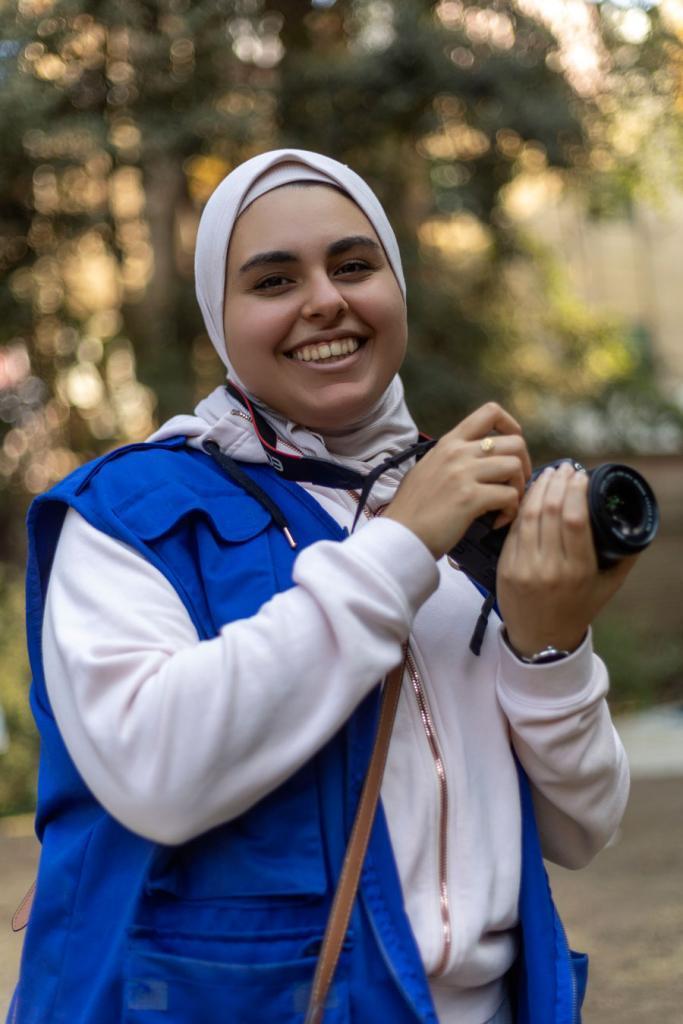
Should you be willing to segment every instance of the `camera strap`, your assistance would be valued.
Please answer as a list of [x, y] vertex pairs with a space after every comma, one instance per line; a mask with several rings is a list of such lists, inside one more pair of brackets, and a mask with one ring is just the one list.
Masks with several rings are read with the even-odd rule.
[[[420, 432], [417, 442], [384, 460], [366, 474], [354, 470], [334, 462], [315, 457], [283, 452], [277, 448], [277, 434], [266, 418], [252, 403], [247, 395], [232, 382], [228, 381], [225, 386], [229, 394], [241, 404], [251, 419], [255, 432], [270, 466], [285, 479], [296, 482], [308, 482], [335, 489], [360, 490], [358, 506], [351, 530], [353, 532], [375, 482], [386, 471], [413, 457], [419, 459], [435, 444], [435, 440]], [[216, 459], [216, 446], [209, 442], [213, 450], [209, 452]]]
[[[309, 482], [332, 488], [360, 491], [356, 512], [350, 532], [354, 531], [376, 480], [385, 472], [411, 458], [419, 459], [436, 444], [436, 440], [420, 432], [418, 441], [384, 460], [367, 474], [363, 474], [337, 463], [300, 454], [288, 454], [277, 449], [277, 435], [273, 427], [252, 403], [247, 395], [229, 380], [225, 386], [229, 394], [242, 405], [250, 418], [269, 465], [284, 478], [296, 482]], [[246, 490], [269, 511], [274, 521], [282, 530], [292, 548], [296, 548], [296, 542], [281, 511], [253, 480], [243, 471], [237, 462], [221, 451], [214, 441], [206, 441], [203, 449], [241, 486]], [[490, 593], [473, 580], [485, 599], [470, 641], [470, 650], [479, 657], [491, 612], [495, 607], [495, 593]]]

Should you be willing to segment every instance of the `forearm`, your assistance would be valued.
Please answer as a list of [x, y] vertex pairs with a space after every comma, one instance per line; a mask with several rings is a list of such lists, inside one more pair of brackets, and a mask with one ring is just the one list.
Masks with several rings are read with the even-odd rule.
[[578, 650], [563, 660], [547, 666], [526, 666], [517, 660], [500, 638], [499, 700], [510, 722], [513, 745], [532, 783], [544, 856], [567, 867], [582, 867], [607, 843], [619, 825], [628, 798], [629, 776], [626, 756], [612, 723], [605, 697], [609, 685], [605, 665], [593, 654], [590, 634]]
[[295, 566], [295, 587], [268, 600], [257, 615], [225, 625], [217, 638], [200, 642], [185, 609], [167, 580], [133, 551], [95, 531], [72, 513], [61, 538], [48, 593], [43, 640], [48, 692], [65, 741], [83, 777], [106, 808], [132, 830], [164, 842], [180, 842], [239, 814], [287, 778], [333, 735], [373, 686], [397, 661], [417, 608], [436, 585], [436, 568], [428, 553], [410, 533], [396, 524], [373, 523], [345, 543], [320, 543], [301, 553]]

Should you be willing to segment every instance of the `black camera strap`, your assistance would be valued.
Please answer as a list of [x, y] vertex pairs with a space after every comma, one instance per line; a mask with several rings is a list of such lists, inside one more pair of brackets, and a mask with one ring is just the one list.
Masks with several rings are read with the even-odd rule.
[[[273, 427], [253, 404], [245, 393], [229, 380], [225, 386], [229, 394], [241, 404], [251, 419], [255, 432], [270, 466], [285, 479], [296, 482], [308, 482], [335, 489], [360, 491], [359, 501], [351, 532], [355, 527], [376, 481], [386, 471], [413, 457], [419, 459], [437, 442], [423, 434], [419, 435], [420, 440], [385, 460], [365, 474], [336, 463], [316, 457], [286, 453], [277, 449], [277, 436]], [[215, 453], [210, 452], [215, 459]]]
[[[384, 472], [411, 458], [419, 460], [436, 444], [436, 440], [420, 433], [418, 441], [384, 460], [365, 475], [334, 462], [301, 454], [289, 454], [277, 449], [277, 433], [266, 418], [252, 403], [247, 395], [229, 380], [225, 386], [227, 391], [244, 409], [250, 418], [269, 465], [285, 479], [299, 483], [308, 482], [335, 489], [360, 491], [357, 509], [351, 528], [353, 533], [375, 483]], [[204, 444], [204, 450], [242, 487], [264, 506], [285, 535], [291, 547], [297, 546], [283, 514], [268, 495], [244, 472], [236, 461], [223, 453], [215, 442], [209, 441]], [[485, 594], [484, 603], [470, 642], [470, 650], [479, 656], [490, 613], [495, 605], [495, 594]]]

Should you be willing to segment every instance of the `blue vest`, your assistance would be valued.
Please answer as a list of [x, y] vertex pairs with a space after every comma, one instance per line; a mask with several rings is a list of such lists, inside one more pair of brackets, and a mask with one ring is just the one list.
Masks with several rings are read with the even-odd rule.
[[[96, 528], [134, 548], [161, 571], [176, 590], [202, 639], [214, 637], [225, 623], [253, 615], [274, 593], [291, 587], [294, 553], [264, 507], [237, 485], [205, 454], [188, 448], [181, 439], [122, 448], [76, 471], [32, 504], [28, 519], [30, 548], [27, 583], [28, 640], [33, 676], [31, 703], [42, 740], [36, 828], [42, 847], [35, 900], [25, 940], [21, 972], [9, 1018], [14, 1024], [299, 1024], [303, 1018], [313, 971], [373, 741], [378, 708], [378, 692], [373, 692], [325, 747], [286, 782], [238, 818], [177, 847], [159, 845], [127, 830], [97, 802], [72, 762], [54, 720], [45, 687], [40, 640], [44, 601], [54, 552], [67, 508], [73, 507]], [[326, 1024], [437, 1023], [428, 984], [405, 910], [384, 814], [380, 805], [370, 841], [359, 892], [325, 1015]], [[519, 956], [512, 981], [518, 1024], [577, 1024], [585, 983], [586, 959], [570, 953], [551, 896], [542, 860], [528, 781], [520, 769], [523, 839]], [[321, 539], [343, 539], [345, 533], [301, 486], [283, 480], [267, 466], [242, 467], [283, 511], [300, 549]]]

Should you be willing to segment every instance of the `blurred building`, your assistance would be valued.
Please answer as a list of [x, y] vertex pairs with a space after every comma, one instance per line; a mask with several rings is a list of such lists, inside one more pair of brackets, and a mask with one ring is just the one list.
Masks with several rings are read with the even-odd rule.
[[554, 196], [549, 189], [536, 203], [530, 202], [524, 220], [535, 236], [551, 246], [568, 272], [577, 295], [595, 309], [612, 313], [630, 324], [634, 337], [652, 363], [663, 393], [683, 407], [683, 194], [673, 193], [667, 198], [666, 207], [658, 208], [641, 203], [633, 205], [628, 213], [616, 218], [590, 218], [582, 200], [563, 191]]
[[[671, 194], [663, 208], [638, 203], [620, 217], [596, 219], [587, 213], [585, 198], [567, 191], [559, 176], [551, 172], [526, 180], [510, 198], [511, 213], [538, 241], [549, 246], [568, 275], [575, 294], [595, 310], [612, 314], [630, 327], [634, 339], [652, 365], [663, 394], [683, 408], [683, 194]], [[658, 539], [638, 565], [629, 584], [615, 597], [613, 609], [655, 636], [681, 636], [683, 597], [683, 575], [680, 570], [683, 547], [683, 451], [624, 457], [619, 452], [603, 453], [603, 458], [629, 462], [642, 472], [653, 486], [660, 505], [661, 523]]]

